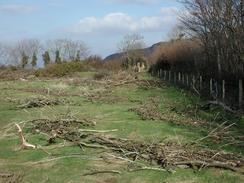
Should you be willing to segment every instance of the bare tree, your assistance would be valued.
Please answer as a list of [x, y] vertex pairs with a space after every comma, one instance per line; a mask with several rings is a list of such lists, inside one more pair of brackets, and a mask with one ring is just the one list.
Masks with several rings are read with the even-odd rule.
[[175, 25], [172, 29], [168, 34], [168, 38], [170, 41], [181, 40], [187, 38], [189, 37], [187, 37], [187, 33], [186, 31], [182, 25]]
[[182, 22], [187, 28], [195, 33], [197, 38], [199, 38], [205, 50], [207, 61], [211, 64], [213, 68], [217, 69], [219, 78], [224, 73], [230, 73], [232, 74], [243, 73], [243, 62], [242, 58], [244, 50], [244, 23], [243, 19], [244, 15], [243, 0], [180, 0], [185, 6], [187, 10], [187, 14], [181, 17]]
[[124, 36], [122, 40], [118, 43], [118, 49], [119, 51], [122, 55], [122, 66], [126, 69], [134, 68], [138, 63], [141, 64], [146, 65], [146, 62], [143, 56], [141, 49], [145, 47], [144, 38], [142, 35], [135, 33], [131, 33], [133, 34], [128, 34]]
[[78, 56], [77, 54], [79, 54], [79, 58], [81, 59], [85, 59], [88, 55], [88, 47], [81, 41], [66, 40], [68, 39], [64, 40], [64, 53], [67, 61], [68, 60], [74, 61]]
[[88, 56], [89, 52], [89, 49], [85, 43], [81, 41], [75, 41], [67, 39], [58, 39], [54, 40], [48, 40], [46, 43], [47, 50], [49, 51], [52, 58], [54, 59], [57, 51], [59, 51], [61, 59], [67, 61], [73, 61], [77, 58], [77, 54], [79, 54], [80, 59], [84, 59]]
[[118, 46], [119, 52], [129, 54], [132, 52], [135, 52], [139, 50], [140, 49], [144, 48], [145, 44], [144, 41], [144, 37], [141, 35], [137, 33], [131, 33], [133, 34], [128, 34], [124, 36], [122, 40], [118, 43]]
[[39, 40], [35, 39], [24, 39], [22, 40], [17, 43], [17, 47], [20, 53], [26, 52], [24, 53], [29, 57], [33, 57], [31, 56], [35, 53], [36, 54], [38, 54], [41, 48], [41, 45]]
[[[27, 57], [27, 58], [31, 58], [33, 56], [34, 52], [38, 58], [38, 54], [41, 48], [41, 44], [40, 44], [39, 40], [35, 39], [25, 39], [13, 44], [9, 45], [5, 45], [5, 53], [6, 63], [9, 64], [20, 65], [25, 67], [28, 63], [23, 64], [23, 55]], [[25, 58], [24, 60], [26, 60]]]

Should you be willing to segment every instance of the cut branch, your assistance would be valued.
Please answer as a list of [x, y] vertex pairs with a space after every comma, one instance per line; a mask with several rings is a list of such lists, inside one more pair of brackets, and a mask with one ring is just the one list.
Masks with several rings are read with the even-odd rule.
[[26, 149], [30, 148], [35, 149], [36, 147], [36, 146], [29, 143], [28, 143], [24, 137], [21, 127], [17, 124], [15, 124], [18, 130], [17, 132], [18, 132], [21, 143], [21, 149]]

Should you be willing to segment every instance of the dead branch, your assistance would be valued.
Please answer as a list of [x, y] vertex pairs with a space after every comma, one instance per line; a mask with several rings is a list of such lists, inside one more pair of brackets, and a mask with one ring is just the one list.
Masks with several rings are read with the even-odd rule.
[[134, 169], [128, 170], [131, 172], [137, 171], [148, 170], [159, 171], [163, 171], [164, 172], [168, 171], [168, 170], [160, 168], [153, 167], [149, 167], [145, 166], [146, 167], [142, 167]]
[[207, 102], [202, 105], [201, 106], [202, 109], [209, 109], [211, 105], [216, 105], [222, 107], [224, 110], [233, 114], [237, 114], [237, 111], [236, 111], [232, 109], [222, 102], [218, 101], [209, 101]]
[[77, 131], [82, 132], [90, 132], [99, 133], [103, 133], [116, 132], [118, 131], [118, 129], [108, 130], [98, 130], [84, 129], [80, 129]]
[[227, 163], [217, 162], [208, 163], [203, 161], [184, 161], [180, 162], [174, 162], [173, 165], [185, 165], [189, 166], [194, 167], [194, 166], [199, 168], [206, 167], [204, 168], [209, 167], [218, 168], [230, 170], [236, 172], [243, 174], [244, 174], [244, 171], [240, 169], [236, 168], [235, 168]]
[[22, 131], [21, 127], [17, 124], [15, 124], [18, 130], [17, 132], [18, 132], [21, 143], [21, 149], [26, 149], [30, 148], [35, 149], [36, 147], [36, 146], [31, 144], [26, 141], [22, 132]]
[[105, 170], [101, 171], [94, 171], [87, 173], [83, 174], [83, 176], [93, 175], [100, 174], [108, 173], [117, 174], [121, 174], [121, 172], [116, 170]]
[[65, 102], [58, 99], [50, 99], [43, 97], [35, 97], [37, 98], [32, 98], [28, 99], [22, 104], [17, 107], [22, 109], [25, 108], [41, 107], [52, 105], [57, 105], [62, 104]]

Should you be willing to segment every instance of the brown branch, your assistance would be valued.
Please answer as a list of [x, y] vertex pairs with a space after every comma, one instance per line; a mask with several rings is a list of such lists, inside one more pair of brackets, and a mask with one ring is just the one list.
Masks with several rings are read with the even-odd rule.
[[173, 165], [185, 165], [193, 167], [195, 166], [198, 167], [211, 167], [225, 169], [229, 170], [243, 174], [244, 174], [244, 171], [240, 169], [234, 167], [226, 163], [219, 162], [215, 162], [209, 163], [202, 161], [183, 161], [179, 162], [174, 162]]
[[121, 172], [120, 171], [112, 170], [104, 170], [100, 171], [95, 171], [83, 174], [83, 176], [92, 175], [100, 174], [109, 173], [117, 174], [121, 174]]

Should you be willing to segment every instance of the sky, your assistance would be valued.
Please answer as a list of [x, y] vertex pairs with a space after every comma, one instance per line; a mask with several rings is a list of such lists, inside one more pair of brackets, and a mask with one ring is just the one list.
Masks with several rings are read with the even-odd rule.
[[118, 51], [117, 44], [126, 34], [133, 33], [137, 33], [144, 36], [144, 40], [147, 46], [167, 39], [168, 32], [174, 27], [177, 22], [177, 15], [182, 6], [175, 0], [0, 0], [0, 42], [14, 42], [22, 39], [35, 38], [42, 40], [65, 38], [84, 41], [90, 49], [91, 54], [96, 54], [104, 57], [110, 54]]

